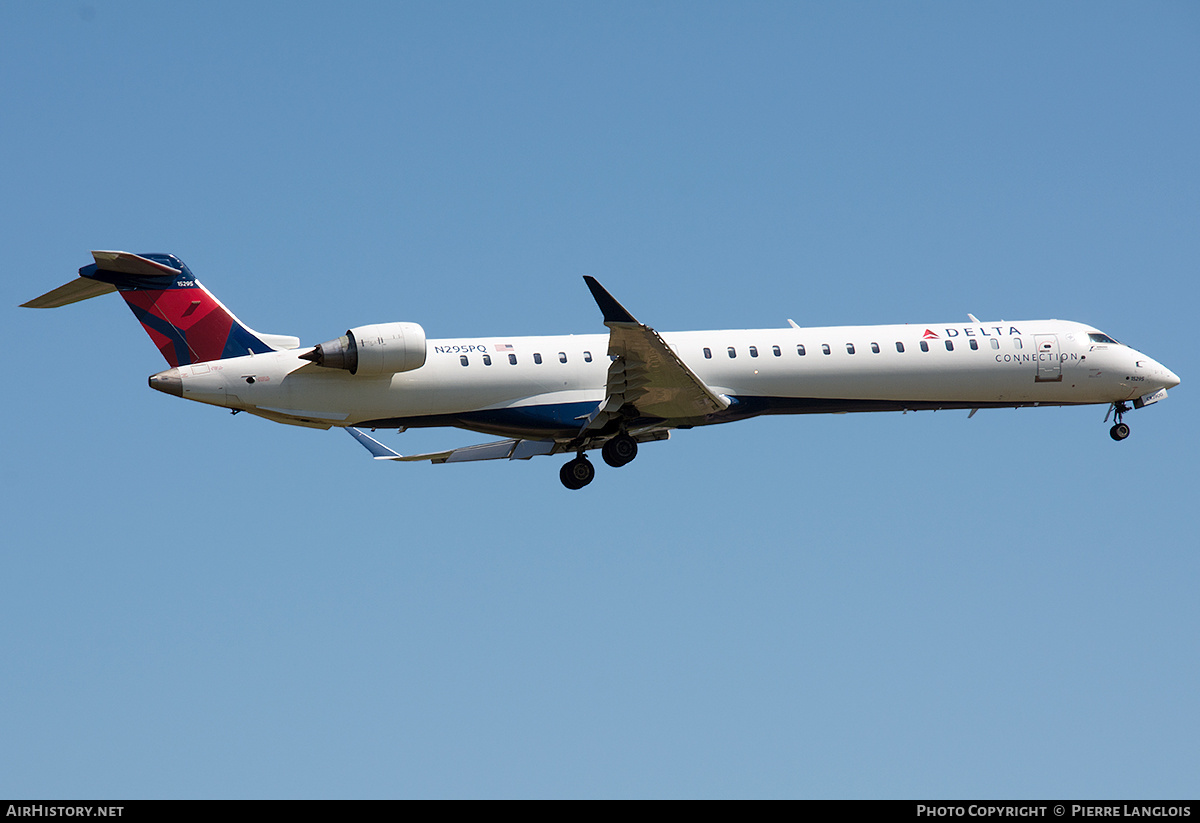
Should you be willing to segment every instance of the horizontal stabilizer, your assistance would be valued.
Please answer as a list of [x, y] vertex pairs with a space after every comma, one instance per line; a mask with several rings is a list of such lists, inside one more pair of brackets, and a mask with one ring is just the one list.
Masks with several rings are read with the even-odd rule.
[[[94, 273], [98, 270], [137, 277], [174, 278], [182, 274], [181, 270], [132, 253], [120, 251], [92, 251], [96, 268], [87, 267], [81, 271], [81, 275]], [[56, 308], [117, 291], [115, 284], [88, 276], [82, 276], [21, 306], [31, 308]]]
[[121, 251], [97, 251], [91, 252], [97, 266], [101, 270], [138, 276], [161, 277], [165, 275], [174, 277], [182, 273], [180, 270], [132, 253]]
[[22, 305], [22, 307], [35, 308], [56, 308], [117, 291], [114, 285], [80, 277]]

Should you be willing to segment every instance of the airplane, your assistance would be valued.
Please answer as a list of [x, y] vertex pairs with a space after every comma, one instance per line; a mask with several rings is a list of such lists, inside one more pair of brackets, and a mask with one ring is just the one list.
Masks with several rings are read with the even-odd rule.
[[[173, 254], [93, 251], [94, 263], [79, 269], [79, 278], [22, 305], [33, 308], [54, 308], [119, 291], [171, 367], [147, 378], [151, 389], [300, 427], [346, 429], [377, 461], [449, 463], [573, 454], [560, 470], [561, 483], [574, 491], [591, 483], [596, 472], [586, 452], [599, 448], [606, 464], [620, 468], [636, 458], [640, 444], [668, 439], [672, 430], [744, 420], [762, 415], [962, 409], [973, 416], [979, 409], [1107, 404], [1111, 439], [1123, 441], [1130, 433], [1124, 414], [1161, 401], [1181, 380], [1166, 367], [1087, 324], [1055, 320], [982, 322], [968, 313], [969, 322], [802, 328], [789, 319], [787, 328], [661, 333], [640, 322], [593, 277], [583, 277], [601, 313], [608, 334], [427, 339], [423, 327], [410, 321], [358, 326], [319, 345], [302, 347], [297, 337], [259, 333], [242, 324]], [[363, 430], [453, 427], [506, 438], [433, 453], [402, 455]]]

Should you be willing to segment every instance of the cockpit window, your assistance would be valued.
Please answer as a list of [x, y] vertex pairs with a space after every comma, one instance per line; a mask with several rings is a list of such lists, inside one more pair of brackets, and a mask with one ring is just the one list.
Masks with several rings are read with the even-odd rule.
[[1096, 332], [1091, 332], [1088, 334], [1089, 340], [1093, 343], [1098, 343], [1120, 345], [1119, 343], [1107, 335]]

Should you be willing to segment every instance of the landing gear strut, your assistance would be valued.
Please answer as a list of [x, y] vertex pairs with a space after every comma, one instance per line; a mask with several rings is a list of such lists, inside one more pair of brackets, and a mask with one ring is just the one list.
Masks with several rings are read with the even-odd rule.
[[1122, 421], [1124, 413], [1129, 410], [1127, 405], [1123, 402], [1117, 402], [1112, 405], [1112, 411], [1115, 412], [1115, 423], [1110, 430], [1110, 437], [1115, 441], [1121, 441], [1127, 438], [1130, 433], [1130, 427]]
[[628, 434], [622, 433], [605, 442], [601, 450], [603, 459], [610, 467], [621, 467], [629, 463], [637, 456], [638, 450], [637, 441]]
[[560, 480], [567, 489], [578, 490], [589, 484], [595, 477], [595, 468], [582, 452], [577, 457], [564, 464], [560, 470]]

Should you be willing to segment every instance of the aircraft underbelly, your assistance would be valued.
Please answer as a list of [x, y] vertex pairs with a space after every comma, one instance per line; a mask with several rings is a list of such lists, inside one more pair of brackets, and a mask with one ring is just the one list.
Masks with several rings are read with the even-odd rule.
[[1038, 383], [1033, 369], [996, 369], [986, 371], [962, 370], [929, 372], [873, 371], [785, 376], [756, 375], [729, 387], [739, 395], [791, 398], [840, 398], [857, 400], [999, 402], [1100, 402], [1103, 398], [1088, 401], [1093, 392], [1077, 380]]

